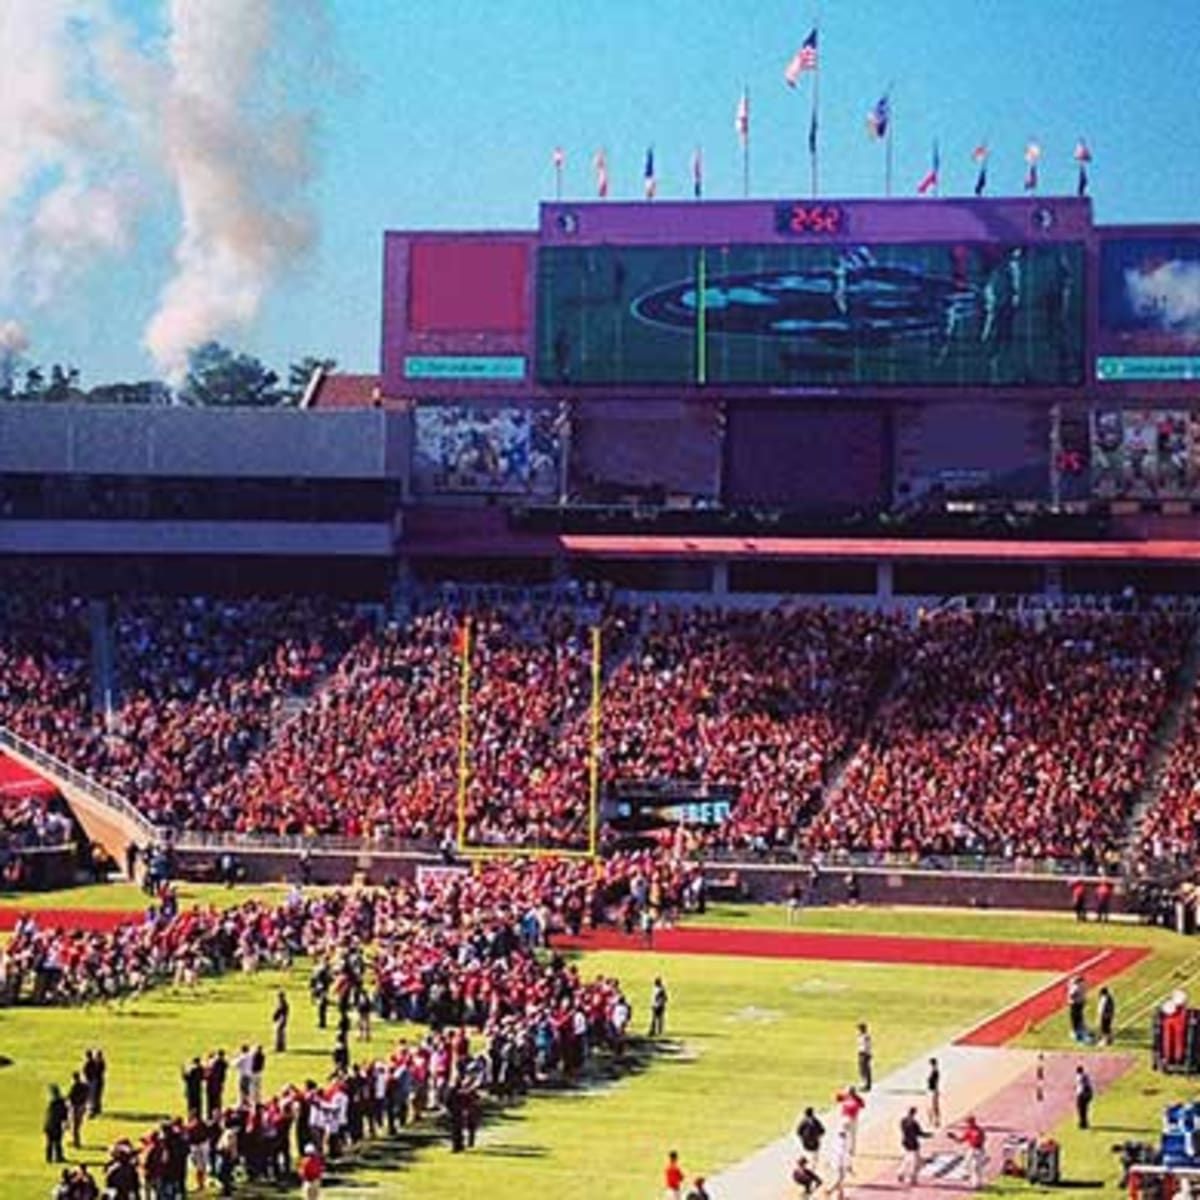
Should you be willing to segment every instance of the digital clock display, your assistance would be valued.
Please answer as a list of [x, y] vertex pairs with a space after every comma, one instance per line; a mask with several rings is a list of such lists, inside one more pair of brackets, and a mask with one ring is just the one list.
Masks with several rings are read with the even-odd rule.
[[789, 235], [817, 235], [836, 236], [847, 232], [846, 210], [839, 205], [814, 202], [790, 202], [777, 205], [775, 209], [775, 227], [777, 233]]

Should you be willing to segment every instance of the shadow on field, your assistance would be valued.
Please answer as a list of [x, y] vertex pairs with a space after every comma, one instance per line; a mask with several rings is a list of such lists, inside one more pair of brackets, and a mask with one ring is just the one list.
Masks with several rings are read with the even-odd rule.
[[[491, 1100], [484, 1104], [477, 1146], [463, 1152], [466, 1156], [523, 1161], [543, 1159], [552, 1153], [551, 1145], [520, 1141], [519, 1134], [525, 1118], [522, 1111], [527, 1098], [554, 1097], [560, 1100], [581, 1100], [637, 1076], [656, 1064], [686, 1067], [692, 1061], [682, 1040], [633, 1038], [620, 1061], [607, 1055], [593, 1062], [583, 1076], [572, 1083], [557, 1081], [536, 1086], [527, 1095], [503, 1105]], [[444, 1115], [428, 1115], [418, 1124], [405, 1127], [394, 1137], [383, 1136], [361, 1143], [350, 1155], [331, 1164], [324, 1183], [331, 1189], [340, 1184], [366, 1190], [380, 1186], [363, 1175], [404, 1171], [425, 1153], [451, 1154], [449, 1127]], [[237, 1192], [254, 1200], [279, 1194], [275, 1185], [245, 1185]]]
[[148, 1126], [157, 1126], [163, 1122], [172, 1119], [171, 1114], [158, 1112], [106, 1111], [103, 1115], [113, 1120], [134, 1122]]

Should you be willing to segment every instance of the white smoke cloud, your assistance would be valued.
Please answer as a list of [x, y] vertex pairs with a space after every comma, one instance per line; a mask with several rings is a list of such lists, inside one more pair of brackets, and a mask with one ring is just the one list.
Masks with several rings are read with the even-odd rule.
[[0, 200], [0, 304], [35, 307], [56, 302], [99, 261], [127, 254], [136, 243], [138, 223], [151, 203], [159, 213], [172, 203], [180, 225], [170, 274], [144, 332], [144, 343], [165, 375], [179, 379], [190, 350], [206, 340], [243, 329], [257, 317], [268, 290], [313, 242], [315, 224], [303, 192], [311, 171], [312, 116], [299, 105], [298, 71], [320, 70], [325, 0], [161, 0], [166, 38], [154, 37], [156, 14], [145, 14], [140, 32], [118, 18], [116, 0], [0, 0]]
[[8, 64], [0, 76], [0, 243], [5, 248], [0, 270], [0, 297], [19, 296], [38, 306], [56, 298], [64, 284], [85, 272], [103, 254], [121, 251], [129, 246], [141, 199], [141, 189], [135, 185], [137, 148], [124, 126], [122, 107], [112, 102], [111, 81], [95, 53], [98, 46], [123, 35], [105, 0], [6, 0], [0, 7], [0, 60]]
[[175, 270], [146, 329], [143, 341], [167, 377], [176, 381], [185, 373], [188, 351], [208, 339], [245, 326], [256, 317], [271, 283], [312, 243], [315, 226], [302, 189], [310, 173], [309, 117], [289, 109], [283, 90], [271, 91], [270, 70], [283, 13], [273, 0], [170, 0], [169, 81], [162, 124], [165, 165], [178, 194], [182, 226], [175, 253]]
[[0, 321], [0, 389], [7, 389], [12, 383], [17, 362], [29, 348], [30, 340], [24, 327], [14, 319]]
[[1200, 262], [1177, 259], [1173, 259], [1149, 269], [1130, 269], [1125, 272], [1126, 291], [1135, 313], [1142, 318], [1152, 318], [1159, 328], [1167, 330], [1200, 332]]

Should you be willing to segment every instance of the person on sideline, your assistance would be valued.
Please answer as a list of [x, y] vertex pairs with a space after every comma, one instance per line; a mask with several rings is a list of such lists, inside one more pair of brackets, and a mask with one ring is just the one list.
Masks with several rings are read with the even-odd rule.
[[321, 1182], [325, 1172], [325, 1166], [324, 1159], [317, 1151], [313, 1143], [307, 1143], [304, 1149], [304, 1154], [299, 1163], [299, 1174], [303, 1190], [303, 1200], [318, 1200], [321, 1189]]
[[1102, 986], [1098, 991], [1097, 1009], [1098, 1038], [1101, 1044], [1108, 1046], [1112, 1044], [1115, 1018], [1115, 1001], [1110, 990], [1107, 986]]
[[941, 1124], [941, 1088], [940, 1083], [941, 1075], [940, 1068], [937, 1058], [930, 1058], [926, 1084], [927, 1100], [927, 1118], [932, 1128], [937, 1129]]
[[45, 1162], [50, 1163], [60, 1163], [65, 1161], [63, 1147], [63, 1135], [69, 1119], [68, 1106], [57, 1085], [49, 1085], [49, 1099], [44, 1118], [43, 1129], [45, 1136]]
[[664, 1184], [666, 1200], [682, 1200], [682, 1189], [685, 1177], [680, 1165], [677, 1151], [671, 1150], [668, 1156], [668, 1161], [664, 1171]]
[[1089, 1113], [1094, 1094], [1090, 1078], [1082, 1065], [1077, 1065], [1075, 1072], [1075, 1099], [1079, 1130], [1085, 1130], [1089, 1128]]
[[857, 1029], [857, 1063], [861, 1087], [864, 1092], [870, 1092], [873, 1080], [872, 1075], [873, 1049], [871, 1036], [866, 1022], [859, 1022]]
[[962, 1130], [957, 1133], [951, 1132], [950, 1137], [954, 1140], [960, 1142], [966, 1149], [968, 1176], [971, 1187], [976, 1190], [982, 1187], [984, 1181], [986, 1134], [973, 1115], [969, 1115]]
[[911, 1187], [916, 1185], [921, 1165], [921, 1142], [933, 1136], [922, 1128], [918, 1119], [916, 1106], [909, 1108], [900, 1125], [902, 1158], [897, 1178], [899, 1182]]

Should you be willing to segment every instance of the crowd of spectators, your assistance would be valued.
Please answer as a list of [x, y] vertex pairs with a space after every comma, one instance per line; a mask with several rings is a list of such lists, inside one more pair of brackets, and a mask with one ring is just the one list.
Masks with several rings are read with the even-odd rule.
[[96, 615], [83, 600], [51, 601], [39, 597], [9, 602], [0, 636], [0, 723], [129, 798], [155, 823], [182, 828], [203, 812], [207, 795], [235, 776], [281, 723], [288, 698], [302, 697], [364, 631], [366, 625], [349, 607], [307, 598], [229, 601], [206, 598], [132, 598], [112, 604], [105, 635], [111, 640], [113, 668], [106, 709], [93, 710], [91, 669]]
[[1160, 872], [1166, 867], [1188, 869], [1195, 866], [1200, 850], [1200, 691], [1196, 691], [1189, 700], [1182, 724], [1172, 745], [1158, 783], [1158, 794], [1139, 828], [1135, 856], [1139, 867], [1152, 866]]
[[1050, 612], [1035, 620], [1014, 615], [943, 612], [923, 620], [895, 690], [805, 837], [813, 850], [867, 850], [916, 856], [960, 853], [1036, 859], [1070, 859], [1098, 866], [1118, 845], [1143, 780], [1152, 739], [1167, 709], [1191, 632], [1190, 622], [1174, 615], [1125, 616]]
[[800, 829], [816, 809], [832, 769], [863, 732], [876, 692], [884, 685], [909, 634], [901, 619], [868, 612], [799, 607], [759, 612], [652, 609], [637, 649], [622, 662], [606, 688], [604, 710], [604, 765], [607, 780], [676, 780], [733, 785], [737, 799], [728, 822], [698, 843], [737, 850], [794, 845]]
[[[735, 799], [723, 824], [694, 830], [688, 845], [699, 852], [861, 851], [919, 856], [959, 853], [1088, 861], [1115, 849], [1143, 779], [1149, 744], [1170, 698], [1191, 626], [1180, 616], [1046, 612], [1036, 616], [944, 611], [912, 618], [813, 606], [746, 612], [554, 602], [463, 609], [446, 605], [376, 628], [347, 608], [313, 599], [115, 601], [109, 615], [117, 694], [111, 713], [92, 713], [89, 702], [94, 614], [82, 601], [9, 601], [0, 642], [0, 721], [125, 794], [154, 822], [181, 829], [439, 842], [457, 832], [460, 783], [466, 778], [464, 833], [475, 844], [578, 847], [588, 842], [592, 747], [590, 630], [598, 623], [603, 647], [602, 782], [717, 784]], [[1193, 789], [1185, 744], [1146, 835], [1173, 854], [1194, 843], [1200, 807], [1178, 797]], [[469, 622], [469, 675], [464, 679], [460, 659]], [[465, 748], [461, 720], [464, 681], [469, 694]], [[843, 777], [831, 788], [834, 771], [851, 757]]]
[[[299, 954], [312, 959], [311, 987], [321, 1029], [331, 1013], [337, 1030], [329, 1074], [295, 1083], [268, 1097], [262, 1085], [266, 1053], [246, 1045], [240, 1054], [214, 1053], [183, 1068], [186, 1112], [148, 1132], [139, 1145], [125, 1139], [114, 1147], [103, 1175], [116, 1196], [136, 1196], [136, 1186], [170, 1184], [183, 1195], [190, 1162], [202, 1189], [208, 1176], [230, 1195], [235, 1178], [285, 1181], [301, 1153], [337, 1157], [356, 1143], [426, 1118], [444, 1119], [456, 1151], [472, 1144], [484, 1102], [504, 1103], [548, 1082], [574, 1082], [601, 1051], [619, 1068], [625, 1060], [633, 1010], [616, 979], [601, 975], [588, 979], [552, 949], [556, 931], [577, 931], [619, 909], [632, 895], [665, 908], [687, 902], [697, 868], [662, 855], [622, 855], [603, 863], [558, 859], [490, 863], [475, 871], [447, 867], [386, 888], [304, 894], [296, 889], [277, 907], [251, 900], [224, 912], [209, 907], [180, 911], [174, 892], [167, 886], [144, 916], [108, 934], [42, 929], [33, 916], [22, 917], [0, 959], [0, 994], [10, 1002], [45, 1004], [112, 1000], [166, 982], [187, 990], [212, 972], [289, 966]], [[373, 1020], [417, 1022], [428, 1031], [353, 1063], [349, 1036], [355, 1013], [360, 1053], [372, 1040]], [[99, 1101], [76, 1076], [60, 1111], [65, 1114], [99, 1113]]]
[[[203, 828], [359, 836], [438, 842], [456, 823], [460, 770], [463, 614], [441, 608], [362, 637], [344, 658], [316, 699], [234, 778], [212, 791], [191, 814], [190, 822]], [[578, 844], [587, 836], [587, 739], [583, 732], [591, 688], [588, 614], [578, 610], [551, 606], [480, 610], [470, 614], [467, 833], [470, 841], [548, 846]], [[623, 626], [619, 616], [609, 623], [617, 651]]]

